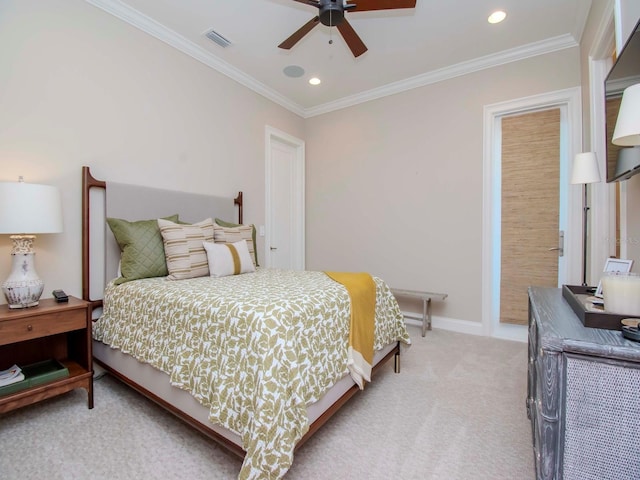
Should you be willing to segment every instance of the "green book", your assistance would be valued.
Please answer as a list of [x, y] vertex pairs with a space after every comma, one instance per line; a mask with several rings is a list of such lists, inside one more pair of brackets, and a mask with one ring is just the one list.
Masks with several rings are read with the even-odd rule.
[[42, 384], [55, 380], [69, 376], [68, 369], [57, 360], [51, 359], [27, 365], [21, 368], [21, 373], [25, 376], [23, 380], [0, 387], [0, 396], [7, 395], [13, 393]]

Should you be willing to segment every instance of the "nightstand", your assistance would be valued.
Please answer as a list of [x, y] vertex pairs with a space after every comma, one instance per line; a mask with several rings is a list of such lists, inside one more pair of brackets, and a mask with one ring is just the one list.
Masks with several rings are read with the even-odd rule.
[[68, 369], [70, 375], [49, 382], [12, 393], [0, 396], [0, 414], [53, 397], [77, 388], [84, 388], [88, 395], [88, 409], [93, 408], [93, 379], [91, 321], [90, 303], [70, 296], [69, 301], [64, 303], [58, 303], [53, 299], [40, 300], [39, 306], [22, 309], [9, 309], [7, 305], [0, 305], [0, 371], [15, 365], [22, 366], [46, 360], [56, 359]]

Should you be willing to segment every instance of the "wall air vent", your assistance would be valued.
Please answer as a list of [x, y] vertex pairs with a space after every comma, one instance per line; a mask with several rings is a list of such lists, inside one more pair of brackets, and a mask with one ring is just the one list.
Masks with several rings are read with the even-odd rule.
[[210, 30], [205, 33], [205, 36], [217, 44], [224, 48], [228, 47], [232, 43], [230, 41], [215, 31], [214, 30]]

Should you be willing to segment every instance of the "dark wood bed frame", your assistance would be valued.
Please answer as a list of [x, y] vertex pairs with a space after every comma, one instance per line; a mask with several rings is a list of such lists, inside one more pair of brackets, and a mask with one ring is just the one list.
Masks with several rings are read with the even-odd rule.
[[[90, 229], [90, 188], [106, 189], [107, 185], [105, 181], [96, 180], [91, 174], [89, 167], [85, 166], [82, 169], [82, 294], [84, 300], [91, 302], [92, 310], [102, 306], [102, 299], [96, 300], [90, 298]], [[245, 452], [240, 446], [229, 440], [208, 426], [190, 416], [129, 378], [94, 358], [97, 363], [113, 376], [156, 403], [238, 456], [244, 458]], [[347, 391], [311, 424], [308, 431], [296, 445], [296, 449], [300, 447], [350, 399], [354, 395], [359, 391], [358, 385], [354, 385]], [[394, 357], [394, 370], [397, 374], [400, 370], [400, 344], [398, 341], [393, 349], [373, 367], [373, 374]], [[242, 223], [243, 199], [242, 191], [233, 201], [239, 208], [239, 214], [238, 223]]]

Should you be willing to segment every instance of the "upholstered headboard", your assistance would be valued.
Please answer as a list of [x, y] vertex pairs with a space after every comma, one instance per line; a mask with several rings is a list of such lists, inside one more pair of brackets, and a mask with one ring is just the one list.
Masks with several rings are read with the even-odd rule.
[[[83, 169], [82, 191], [83, 191], [83, 299], [94, 302], [94, 307], [100, 306], [104, 289], [108, 281], [117, 277], [118, 264], [120, 257], [120, 250], [106, 221], [107, 216], [132, 221], [152, 219], [178, 214], [181, 221], [195, 222], [208, 218], [238, 219], [238, 223], [242, 223], [242, 191], [235, 199], [109, 182], [95, 180], [86, 165]], [[235, 211], [236, 204], [239, 208], [237, 215]]]

